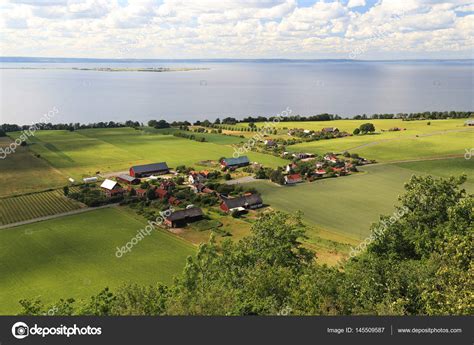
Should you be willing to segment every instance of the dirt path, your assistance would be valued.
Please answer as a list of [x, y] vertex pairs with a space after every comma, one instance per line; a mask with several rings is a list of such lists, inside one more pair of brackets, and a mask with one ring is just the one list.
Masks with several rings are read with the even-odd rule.
[[32, 219], [0, 226], [0, 230], [16, 227], [20, 226], [39, 222], [43, 221], [48, 220], [59, 218], [66, 216], [84, 213], [95, 210], [106, 208], [114, 207], [118, 205], [119, 204], [109, 204], [104, 206], [96, 207], [88, 207], [75, 210], [63, 213], [47, 216]]

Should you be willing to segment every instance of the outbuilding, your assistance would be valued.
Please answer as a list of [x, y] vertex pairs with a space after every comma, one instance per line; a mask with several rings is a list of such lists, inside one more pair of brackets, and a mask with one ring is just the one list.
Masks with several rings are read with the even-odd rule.
[[153, 175], [160, 175], [169, 173], [169, 169], [166, 163], [167, 162], [159, 162], [161, 163], [156, 163], [144, 165], [132, 166], [129, 171], [130, 176], [138, 178], [143, 177], [147, 177]]

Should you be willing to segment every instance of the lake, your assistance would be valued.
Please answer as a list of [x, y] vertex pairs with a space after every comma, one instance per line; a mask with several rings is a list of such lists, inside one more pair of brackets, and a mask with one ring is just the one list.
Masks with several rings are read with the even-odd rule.
[[[392, 62], [314, 61], [247, 62], [243, 61], [222, 62], [212, 61], [181, 61], [121, 63], [113, 62], [34, 63], [2, 62], [0, 73], [0, 123], [28, 124], [39, 121], [42, 115], [55, 107], [60, 111], [51, 122], [76, 122], [123, 121], [130, 119], [145, 122], [151, 119], [184, 120], [211, 119], [233, 116], [239, 118], [251, 115], [275, 115], [290, 107], [293, 115], [313, 115], [323, 113], [338, 114], [343, 117], [362, 114], [457, 110], [462, 111], [473, 110], [473, 60], [460, 61], [414, 61]], [[179, 72], [108, 72], [62, 69], [51, 68], [98, 67], [178, 67], [204, 67], [210, 69]], [[12, 69], [26, 67], [47, 69]]]

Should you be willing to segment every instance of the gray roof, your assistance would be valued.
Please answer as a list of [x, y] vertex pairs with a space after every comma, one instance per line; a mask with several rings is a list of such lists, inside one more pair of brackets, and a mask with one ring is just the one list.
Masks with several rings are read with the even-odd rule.
[[253, 205], [263, 204], [263, 201], [260, 195], [256, 194], [251, 194], [253, 195], [245, 195], [240, 197], [234, 198], [224, 198], [223, 201], [227, 206], [230, 209], [238, 207], [252, 206]]
[[169, 169], [166, 163], [167, 162], [161, 162], [159, 163], [148, 164], [144, 165], [134, 166], [130, 167], [134, 170], [135, 173], [146, 173], [156, 171], [170, 170]]
[[241, 156], [237, 158], [226, 158], [222, 161], [224, 161], [226, 165], [230, 166], [234, 165], [245, 164], [249, 163], [249, 160], [247, 156]]
[[202, 209], [198, 207], [194, 207], [192, 208], [183, 210], [179, 210], [172, 213], [171, 215], [167, 217], [167, 220], [171, 221], [182, 220], [188, 218], [202, 216], [203, 214]]
[[135, 181], [136, 180], [138, 179], [127, 174], [121, 174], [116, 177], [126, 181], [131, 182]]

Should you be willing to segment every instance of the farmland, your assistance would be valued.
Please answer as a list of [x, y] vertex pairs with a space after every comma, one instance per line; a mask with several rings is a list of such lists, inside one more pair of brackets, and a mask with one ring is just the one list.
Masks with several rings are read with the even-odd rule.
[[[326, 127], [336, 127], [340, 130], [350, 133], [363, 123], [372, 122], [376, 129], [375, 134], [369, 135], [354, 136], [336, 139], [315, 141], [288, 146], [288, 150], [292, 152], [304, 151], [320, 154], [331, 151], [338, 152], [349, 151], [381, 161], [393, 161], [413, 159], [423, 159], [436, 157], [463, 156], [465, 149], [473, 146], [474, 138], [474, 129], [465, 127], [463, 119], [449, 120], [416, 121], [388, 120], [371, 120], [350, 120], [303, 122], [280, 122], [275, 125], [279, 130], [276, 137], [288, 138], [285, 128], [301, 128], [318, 131]], [[387, 132], [387, 130], [395, 127], [407, 130]], [[252, 132], [242, 132], [251, 136]], [[257, 126], [263, 126], [260, 122]], [[240, 127], [246, 124], [239, 124]]]
[[[118, 128], [116, 129], [89, 129], [72, 132], [66, 131], [42, 131], [32, 138], [30, 148], [33, 152], [37, 153], [55, 168], [68, 177], [71, 176], [77, 179], [87, 176], [94, 175], [98, 171], [102, 172], [123, 171], [134, 165], [150, 163], [157, 161], [166, 161], [171, 168], [181, 164], [192, 166], [203, 160], [216, 160], [223, 156], [232, 156], [234, 150], [229, 143], [236, 143], [236, 137], [219, 136], [223, 138], [220, 143], [215, 138], [209, 141], [216, 141], [202, 143], [169, 135], [157, 134], [129, 128]], [[286, 163], [283, 159], [268, 155], [256, 153], [249, 153], [249, 159], [274, 167]]]
[[49, 303], [65, 297], [86, 298], [97, 293], [107, 286], [114, 288], [128, 282], [133, 282], [143, 284], [170, 283], [173, 276], [181, 271], [184, 266], [186, 257], [195, 253], [195, 247], [171, 234], [160, 231], [154, 231], [135, 246], [131, 252], [118, 259], [115, 255], [116, 247], [125, 245], [141, 229], [145, 227], [146, 221], [134, 214], [114, 208], [109, 208], [0, 231], [0, 276], [7, 279], [0, 279], [0, 315], [11, 314], [19, 312], [19, 299], [41, 296], [45, 302]]
[[[59, 187], [65, 184], [66, 178], [62, 173], [55, 169], [42, 159], [35, 157], [26, 147], [18, 147], [15, 153], [10, 155], [4, 159], [0, 159], [0, 197], [4, 196], [8, 196]], [[9, 137], [0, 138], [0, 148], [9, 145], [11, 141]]]
[[64, 196], [62, 190], [53, 190], [49, 191], [27, 194], [19, 196], [6, 198], [0, 198], [0, 225], [4, 225], [17, 222], [43, 217], [75, 210], [81, 208], [81, 204], [71, 199]]
[[[406, 163], [395, 165], [390, 164], [367, 166], [360, 169], [362, 173], [342, 178], [321, 180], [311, 183], [305, 183], [290, 187], [280, 187], [268, 182], [256, 182], [251, 184], [261, 192], [264, 200], [274, 208], [288, 212], [303, 211], [305, 220], [311, 225], [315, 227], [315, 231], [309, 233], [310, 239], [316, 235], [321, 236], [317, 229], [321, 228], [327, 231], [334, 232], [353, 239], [362, 239], [370, 233], [370, 224], [378, 220], [380, 214], [391, 214], [394, 210], [398, 195], [402, 194], [404, 184], [414, 174], [420, 174], [429, 173], [435, 176], [437, 171], [443, 171], [442, 177], [453, 175], [457, 176], [467, 171], [468, 165], [473, 163], [462, 159], [449, 159], [437, 161]], [[469, 192], [474, 192], [474, 185], [471, 181], [464, 185]], [[431, 170], [432, 166], [445, 167]]]

